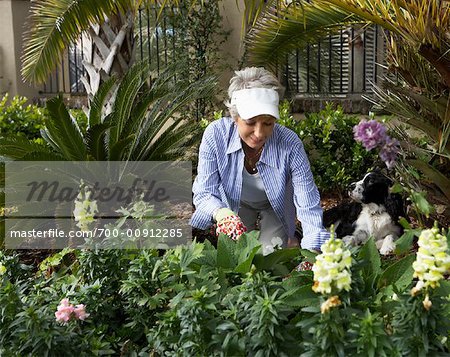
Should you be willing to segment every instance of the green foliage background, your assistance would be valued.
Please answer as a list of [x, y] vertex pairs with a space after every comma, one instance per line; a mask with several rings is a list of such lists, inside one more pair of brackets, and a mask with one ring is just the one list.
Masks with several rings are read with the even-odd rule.
[[279, 123], [291, 129], [301, 138], [308, 156], [316, 184], [321, 191], [330, 192], [344, 192], [351, 181], [361, 177], [380, 162], [375, 151], [367, 152], [362, 145], [353, 139], [353, 126], [357, 125], [361, 119], [357, 116], [345, 114], [340, 106], [336, 107], [329, 102], [324, 109], [317, 113], [305, 113], [306, 117], [301, 120], [296, 120], [290, 115], [289, 102], [285, 100], [280, 107], [280, 118]]

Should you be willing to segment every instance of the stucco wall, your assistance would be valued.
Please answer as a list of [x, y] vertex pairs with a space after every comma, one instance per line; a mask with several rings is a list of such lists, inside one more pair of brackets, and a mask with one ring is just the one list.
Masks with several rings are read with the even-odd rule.
[[15, 66], [14, 55], [12, 49], [14, 49], [14, 37], [12, 33], [12, 18], [11, 1], [7, 0], [0, 0], [0, 33], [2, 34], [0, 37], [0, 94], [16, 89], [12, 87], [12, 83], [15, 71]]
[[22, 36], [23, 32], [26, 27], [26, 19], [28, 15], [30, 1], [26, 0], [0, 0], [0, 77], [3, 77], [0, 87], [0, 92], [8, 92], [12, 95], [20, 94], [31, 99], [38, 95], [38, 90], [23, 82], [20, 74], [22, 46]]
[[229, 81], [232, 76], [234, 69], [237, 69], [239, 59], [240, 59], [243, 53], [243, 48], [241, 39], [242, 25], [242, 18], [244, 11], [244, 4], [243, 0], [223, 0], [221, 3], [221, 14], [223, 18], [223, 28], [227, 31], [231, 30], [231, 33], [222, 49], [222, 55], [226, 57], [231, 67], [231, 69], [224, 72], [220, 78], [220, 84], [222, 88], [227, 89], [229, 84]]

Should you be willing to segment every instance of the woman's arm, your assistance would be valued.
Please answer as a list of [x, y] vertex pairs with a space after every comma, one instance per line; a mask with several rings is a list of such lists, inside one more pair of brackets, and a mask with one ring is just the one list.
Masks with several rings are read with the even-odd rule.
[[211, 125], [207, 127], [203, 136], [199, 151], [198, 174], [193, 185], [193, 203], [196, 209], [192, 218], [191, 224], [195, 227], [204, 229], [210, 226], [213, 222], [213, 213], [220, 208], [226, 207], [226, 204], [222, 202], [219, 188], [221, 180], [218, 168], [217, 157], [217, 147], [215, 143], [214, 126]]
[[315, 185], [309, 162], [302, 143], [299, 138], [293, 145], [293, 149], [290, 154], [290, 163], [292, 179], [294, 191], [294, 201], [297, 217], [302, 224], [303, 236], [301, 243], [302, 248], [309, 249], [320, 249], [320, 246], [330, 237], [329, 233], [324, 229], [322, 219], [323, 212], [320, 203], [320, 196], [316, 185]]

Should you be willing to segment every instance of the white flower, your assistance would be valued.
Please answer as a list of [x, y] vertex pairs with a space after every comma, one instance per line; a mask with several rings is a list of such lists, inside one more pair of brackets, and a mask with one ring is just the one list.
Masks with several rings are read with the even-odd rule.
[[327, 294], [339, 292], [343, 290], [350, 291], [351, 277], [350, 269], [352, 261], [350, 251], [344, 248], [343, 243], [340, 239], [331, 238], [321, 246], [322, 254], [320, 254], [316, 257], [316, 261], [312, 269], [314, 273], [314, 281], [313, 290], [318, 293]]
[[448, 246], [446, 237], [440, 234], [438, 228], [433, 228], [431, 229], [423, 230], [420, 235], [418, 242], [419, 247], [416, 260], [413, 264], [414, 272], [414, 277], [420, 279], [415, 288], [411, 291], [411, 295], [416, 295], [421, 289], [429, 287], [434, 288], [439, 286], [439, 282], [450, 270], [450, 257], [447, 253]]
[[273, 237], [270, 244], [266, 245], [263, 246], [263, 255], [265, 256], [270, 254], [274, 252], [275, 250], [280, 249], [281, 249], [283, 244], [283, 240], [279, 237]]
[[84, 186], [82, 181], [80, 191], [75, 201], [75, 207], [73, 213], [75, 221], [77, 221], [76, 225], [83, 231], [89, 230], [89, 224], [94, 221], [94, 216], [98, 211], [97, 202], [94, 200], [90, 201], [91, 192]]

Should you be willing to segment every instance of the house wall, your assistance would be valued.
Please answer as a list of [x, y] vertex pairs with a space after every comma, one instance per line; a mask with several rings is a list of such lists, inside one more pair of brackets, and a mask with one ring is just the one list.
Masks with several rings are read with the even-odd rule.
[[11, 96], [16, 95], [26, 96], [31, 99], [38, 95], [38, 90], [23, 82], [20, 73], [21, 65], [22, 41], [22, 37], [26, 24], [30, 3], [28, 0], [0, 0], [0, 90], [0, 94], [8, 92]]
[[230, 35], [227, 40], [222, 49], [222, 55], [227, 58], [230, 68], [224, 71], [219, 80], [222, 88], [227, 89], [229, 84], [229, 81], [233, 75], [233, 71], [237, 69], [239, 60], [242, 56], [244, 51], [241, 39], [242, 37], [242, 19], [244, 11], [244, 0], [223, 0], [221, 3], [221, 14], [223, 18], [223, 29], [226, 31], [231, 31]]

